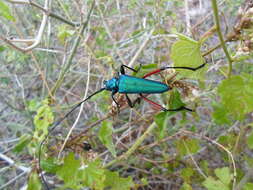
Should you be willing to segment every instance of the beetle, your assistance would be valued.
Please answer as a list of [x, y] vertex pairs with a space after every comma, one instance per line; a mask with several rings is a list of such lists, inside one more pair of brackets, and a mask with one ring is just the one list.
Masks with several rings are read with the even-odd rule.
[[[75, 106], [66, 114], [56, 122], [53, 125], [48, 132], [46, 136], [41, 142], [39, 146], [38, 161], [39, 169], [41, 170], [41, 150], [43, 145], [49, 136], [50, 133], [65, 119], [77, 108], [83, 104], [84, 102], [88, 100], [95, 95], [105, 90], [111, 91], [111, 95], [112, 99], [115, 103], [119, 109], [119, 104], [114, 97], [116, 93], [125, 94], [128, 105], [129, 105], [132, 109], [137, 101], [133, 103], [129, 98], [128, 94], [140, 94], [139, 100], [142, 99], [164, 111], [180, 111], [182, 110], [193, 111], [193, 110], [183, 106], [175, 109], [169, 109], [165, 108], [149, 99], [142, 94], [151, 94], [162, 93], [168, 91], [173, 88], [168, 85], [158, 81], [151, 80], [146, 78], [152, 75], [157, 74], [167, 69], [183, 69], [188, 70], [195, 71], [204, 67], [206, 63], [204, 63], [196, 68], [186, 67], [171, 67], [165, 66], [148, 73], [141, 78], [136, 77], [125, 74], [125, 69], [128, 69], [136, 73], [141, 69], [141, 64], [137, 70], [130, 67], [126, 65], [120, 65], [120, 72], [118, 72], [116, 77], [114, 77], [109, 80], [103, 82], [103, 87], [89, 96], [85, 99], [80, 102]], [[47, 189], [49, 189], [48, 185], [44, 177], [42, 171], [41, 174], [41, 178]]]
[[[170, 90], [173, 88], [168, 85], [164, 83], [157, 81], [146, 79], [146, 78], [150, 76], [161, 72], [167, 69], [183, 69], [195, 71], [205, 66], [205, 63], [195, 68], [187, 67], [162, 67], [149, 73], [148, 73], [141, 78], [136, 77], [127, 75], [125, 73], [125, 68], [126, 68], [136, 73], [141, 69], [141, 64], [137, 70], [134, 69], [125, 65], [121, 65], [120, 69], [120, 73], [117, 74], [119, 75], [107, 81], [104, 81], [104, 89], [112, 92], [111, 95], [112, 99], [115, 103], [117, 106], [119, 111], [119, 105], [117, 101], [115, 100], [114, 95], [117, 93], [125, 94], [128, 105], [132, 108], [133, 108], [135, 104], [131, 101], [128, 95], [129, 94], [139, 94], [141, 98], [148, 102], [149, 103], [159, 108], [163, 111], [178, 111], [182, 110], [193, 111], [192, 109], [187, 108], [183, 106], [180, 107], [175, 109], [167, 109], [147, 98], [142, 94], [151, 94], [162, 93]], [[134, 102], [137, 103], [138, 101]]]

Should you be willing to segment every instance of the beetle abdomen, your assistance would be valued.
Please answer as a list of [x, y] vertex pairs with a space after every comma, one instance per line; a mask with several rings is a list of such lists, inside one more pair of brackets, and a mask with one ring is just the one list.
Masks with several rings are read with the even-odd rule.
[[170, 87], [164, 83], [163, 83], [156, 81], [140, 78], [135, 77], [127, 75], [120, 75], [119, 80], [119, 86], [118, 92], [121, 93], [130, 93], [128, 94], [135, 93], [146, 93], [144, 94], [162, 93], [166, 91], [170, 90]]

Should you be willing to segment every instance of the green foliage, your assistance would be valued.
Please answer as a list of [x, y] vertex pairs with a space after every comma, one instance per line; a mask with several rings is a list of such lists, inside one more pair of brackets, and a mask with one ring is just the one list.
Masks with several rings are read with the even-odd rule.
[[215, 102], [214, 102], [212, 106], [213, 106], [214, 111], [212, 115], [212, 117], [214, 121], [215, 122], [220, 125], [225, 124], [231, 124], [231, 117], [229, 115], [229, 110], [222, 104]]
[[62, 44], [66, 43], [66, 40], [70, 37], [71, 37], [75, 34], [75, 30], [69, 29], [70, 28], [66, 25], [60, 25], [57, 27], [58, 31], [57, 36], [59, 40]]
[[215, 173], [218, 178], [219, 179], [215, 179], [212, 177], [208, 177], [203, 183], [204, 186], [209, 190], [217, 190], [215, 189], [224, 190], [230, 190], [230, 185], [232, 178], [232, 174], [230, 174], [229, 168], [225, 167], [223, 168], [219, 168], [215, 169]]
[[[179, 39], [178, 41], [177, 41], [172, 45], [171, 52], [170, 56], [173, 61], [175, 66], [180, 67], [178, 66], [191, 67], [197, 67], [204, 63], [203, 61], [204, 61], [200, 51], [201, 43], [181, 34], [177, 34]], [[185, 77], [197, 79], [203, 79], [207, 68], [202, 68], [202, 69], [195, 71], [196, 72], [185, 70], [180, 70], [180, 75]]]
[[125, 190], [129, 190], [132, 186], [133, 188], [134, 184], [131, 177], [130, 176], [126, 178], [121, 178], [117, 172], [113, 172], [106, 170], [108, 171], [105, 171], [106, 178], [105, 182], [105, 186], [107, 187], [111, 187], [110, 190], [120, 190], [118, 189]]
[[80, 160], [76, 160], [74, 154], [75, 153], [70, 153], [69, 155], [65, 157], [64, 162], [64, 164], [60, 167], [59, 168], [56, 173], [59, 178], [64, 181], [64, 187], [67, 188], [79, 189], [83, 186], [80, 185], [81, 178], [80, 180], [80, 174], [79, 168], [81, 167], [81, 163]]
[[9, 8], [8, 5], [7, 5], [1, 0], [0, 1], [0, 16], [1, 16], [10, 21], [15, 21], [15, 18], [13, 17]]
[[253, 149], [253, 132], [251, 132], [249, 136], [247, 138], [247, 144], [250, 149]]
[[34, 116], [34, 120], [35, 130], [34, 137], [39, 139], [40, 142], [43, 138], [44, 140], [45, 134], [46, 136], [48, 132], [48, 128], [50, 124], [52, 124], [54, 119], [52, 111], [49, 105], [48, 104], [48, 100], [44, 100], [42, 103], [42, 106], [40, 106], [35, 117]]
[[184, 183], [180, 189], [181, 190], [193, 190], [191, 186], [189, 184], [185, 183]]
[[177, 150], [178, 151], [180, 156], [182, 157], [186, 155], [191, 154], [197, 153], [200, 148], [199, 141], [196, 139], [180, 139], [175, 142]]
[[253, 76], [245, 73], [241, 75], [236, 75], [226, 79], [222, 81], [222, 82], [218, 87], [218, 93], [221, 98], [221, 103], [225, 106], [227, 111], [235, 117], [235, 119], [241, 120], [246, 116], [244, 115], [252, 111], [253, 111], [253, 103], [252, 99], [253, 95]]
[[243, 190], [252, 190], [253, 188], [253, 183], [246, 183], [243, 188]]
[[30, 135], [26, 134], [25, 134], [21, 136], [18, 144], [16, 144], [13, 150], [13, 152], [20, 153], [31, 141], [32, 137]]
[[167, 118], [168, 113], [166, 112], [160, 112], [162, 113], [158, 113], [155, 117], [154, 119], [158, 127], [156, 133], [157, 131], [158, 136], [159, 141], [160, 140], [164, 138], [166, 134], [167, 125], [167, 121], [168, 117]]
[[112, 154], [115, 158], [116, 156], [116, 152], [115, 147], [113, 143], [112, 137], [113, 131], [112, 123], [107, 121], [104, 121], [102, 124], [102, 125], [99, 131], [98, 136], [103, 145], [105, 145]]
[[76, 159], [73, 153], [71, 153], [65, 157], [63, 165], [59, 167], [56, 173], [58, 177], [64, 181], [64, 187], [67, 188], [80, 189], [84, 187], [88, 187], [95, 190], [102, 190], [107, 189], [114, 190], [121, 189], [126, 190], [130, 190], [130, 188], [134, 186], [134, 184], [131, 177], [121, 178], [117, 172], [112, 172], [106, 169], [103, 169], [100, 160], [95, 160], [90, 162], [86, 165], [81, 164], [81, 161]]
[[27, 190], [33, 190], [37, 189], [35, 190], [40, 190], [42, 189], [42, 185], [41, 184], [40, 179], [36, 171], [34, 171], [30, 174], [29, 178]]

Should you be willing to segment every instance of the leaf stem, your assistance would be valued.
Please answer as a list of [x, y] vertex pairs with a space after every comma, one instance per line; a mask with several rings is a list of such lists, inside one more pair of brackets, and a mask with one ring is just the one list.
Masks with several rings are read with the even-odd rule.
[[229, 63], [229, 67], [227, 76], [230, 77], [232, 72], [232, 63], [233, 61], [229, 54], [223, 38], [222, 32], [221, 32], [219, 19], [218, 10], [217, 2], [216, 0], [212, 0], [212, 5], [214, 17], [215, 22], [218, 35], [219, 38], [221, 43], [221, 47], [222, 47], [227, 58]]

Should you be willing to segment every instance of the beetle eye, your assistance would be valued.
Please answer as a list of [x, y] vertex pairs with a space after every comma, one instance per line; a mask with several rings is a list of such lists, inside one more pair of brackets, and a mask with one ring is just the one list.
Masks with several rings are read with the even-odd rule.
[[105, 86], [107, 82], [107, 80], [104, 80], [103, 83]]

